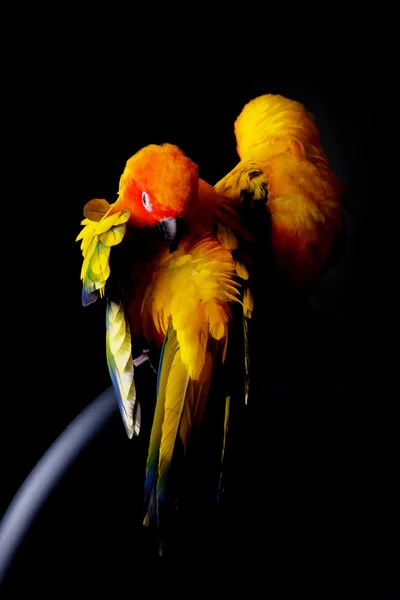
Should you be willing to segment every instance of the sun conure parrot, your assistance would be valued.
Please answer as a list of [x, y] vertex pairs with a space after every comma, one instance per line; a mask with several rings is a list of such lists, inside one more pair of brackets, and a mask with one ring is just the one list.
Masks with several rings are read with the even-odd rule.
[[104, 200], [93, 200], [86, 205], [81, 235], [84, 260], [81, 276], [83, 283], [83, 304], [89, 304], [100, 295], [106, 297], [106, 346], [108, 366], [129, 437], [140, 432], [140, 408], [136, 398], [132, 341], [141, 349], [154, 342], [161, 350], [157, 382], [157, 400], [150, 440], [146, 471], [145, 498], [146, 525], [156, 515], [159, 523], [167, 502], [167, 480], [176, 446], [186, 451], [192, 430], [199, 428], [216, 362], [223, 361], [227, 350], [232, 308], [240, 302], [243, 306], [243, 324], [245, 396], [247, 402], [249, 370], [248, 322], [253, 310], [253, 287], [261, 279], [272, 293], [274, 285], [293, 293], [308, 293], [322, 276], [341, 243], [343, 211], [341, 202], [342, 186], [330, 170], [312, 117], [301, 104], [280, 96], [266, 95], [250, 101], [234, 123], [240, 163], [213, 188], [198, 177], [197, 167], [175, 145], [148, 146], [129, 159], [121, 179], [117, 201], [111, 206]]
[[[330, 169], [327, 158], [321, 145], [319, 132], [312, 116], [300, 103], [280, 95], [266, 94], [253, 99], [245, 105], [234, 124], [234, 130], [240, 162], [215, 185], [216, 192], [230, 198], [244, 220], [248, 219], [250, 229], [258, 241], [258, 247], [264, 246], [274, 277], [274, 286], [288, 294], [309, 294], [325, 273], [328, 266], [335, 264], [340, 257], [342, 250], [344, 228], [343, 185]], [[264, 266], [257, 269], [257, 279], [266, 275]]]
[[167, 483], [173, 456], [177, 446], [185, 453], [193, 430], [198, 430], [204, 411], [215, 365], [224, 361], [227, 350], [231, 320], [231, 305], [241, 305], [248, 318], [252, 309], [250, 294], [243, 295], [241, 284], [247, 276], [246, 257], [240, 257], [239, 244], [251, 243], [251, 236], [240, 223], [235, 212], [210, 185], [199, 178], [197, 166], [175, 145], [164, 144], [146, 146], [128, 160], [120, 180], [117, 201], [111, 205], [104, 199], [92, 199], [84, 208], [83, 228], [78, 237], [84, 259], [81, 272], [83, 306], [92, 303], [100, 296], [106, 298], [106, 349], [107, 363], [128, 436], [139, 435], [141, 413], [135, 387], [135, 348], [146, 349], [152, 343], [161, 349], [157, 381], [157, 399], [149, 443], [145, 487], [145, 525], [149, 524], [155, 516], [159, 526], [169, 504]]

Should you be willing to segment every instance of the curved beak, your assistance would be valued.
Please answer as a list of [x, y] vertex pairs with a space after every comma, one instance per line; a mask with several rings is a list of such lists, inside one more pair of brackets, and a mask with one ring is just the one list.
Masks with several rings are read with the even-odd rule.
[[182, 229], [183, 219], [177, 218], [165, 218], [158, 221], [158, 226], [162, 233], [165, 241], [169, 245], [169, 249], [171, 253], [176, 249], [182, 236], [183, 228]]

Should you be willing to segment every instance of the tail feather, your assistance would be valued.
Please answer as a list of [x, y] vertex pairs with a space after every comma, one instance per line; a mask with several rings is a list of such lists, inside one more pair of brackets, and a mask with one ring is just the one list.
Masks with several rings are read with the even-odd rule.
[[165, 405], [164, 416], [159, 454], [157, 486], [157, 507], [159, 516], [160, 509], [164, 508], [165, 502], [165, 494], [169, 471], [179, 427], [180, 420], [190, 381], [189, 375], [186, 367], [182, 360], [179, 349], [175, 355], [168, 378], [165, 394]]
[[165, 393], [169, 375], [175, 355], [178, 349], [178, 344], [175, 332], [170, 324], [165, 338], [160, 357], [157, 384], [157, 401], [155, 410], [150, 438], [146, 468], [145, 489], [145, 504], [144, 502], [145, 513], [144, 524], [148, 526], [155, 515], [156, 504], [155, 502], [158, 473], [159, 453], [162, 435], [162, 429], [165, 412]]
[[180, 426], [182, 414], [187, 411], [184, 405], [193, 403], [192, 399], [195, 395], [195, 387], [190, 379], [187, 369], [182, 360], [176, 332], [170, 323], [163, 346], [159, 365], [157, 402], [153, 420], [147, 460], [145, 486], [145, 510], [144, 525], [149, 525], [156, 516], [158, 529], [162, 529], [168, 500], [168, 485], [171, 465]]
[[190, 378], [187, 368], [183, 362], [176, 332], [170, 323], [163, 346], [159, 365], [157, 402], [153, 421], [148, 453], [145, 484], [145, 510], [144, 525], [147, 526], [155, 520], [160, 542], [159, 549], [161, 554], [163, 550], [163, 542], [168, 526], [171, 506], [179, 479], [175, 479], [175, 475], [182, 476], [178, 461], [173, 468], [177, 468], [172, 476], [172, 464], [175, 460], [175, 452], [178, 448], [185, 455], [194, 432], [199, 430], [205, 409], [217, 352], [217, 345], [211, 344], [206, 353], [204, 365], [199, 378], [195, 380]]
[[250, 378], [250, 363], [249, 350], [248, 327], [248, 322], [249, 318], [243, 313], [243, 327], [244, 349], [244, 387], [245, 403], [247, 406], [249, 394]]
[[227, 445], [228, 435], [229, 422], [230, 410], [230, 396], [227, 396], [225, 403], [225, 409], [224, 428], [222, 449], [221, 456], [221, 460], [220, 475], [218, 489], [217, 500], [220, 504], [224, 490], [224, 477], [225, 457], [225, 453]]
[[186, 452], [190, 438], [194, 431], [198, 431], [203, 417], [210, 386], [212, 373], [214, 369], [215, 359], [215, 350], [211, 349], [206, 352], [205, 361], [199, 381], [191, 381], [188, 390], [185, 403], [183, 408], [179, 431], [179, 436], [183, 445], [184, 452]]

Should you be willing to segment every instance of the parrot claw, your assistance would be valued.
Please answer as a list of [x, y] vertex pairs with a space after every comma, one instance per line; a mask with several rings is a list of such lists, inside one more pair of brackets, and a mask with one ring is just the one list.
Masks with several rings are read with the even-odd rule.
[[142, 354], [133, 360], [133, 364], [135, 368], [139, 366], [145, 362], [148, 361], [150, 366], [154, 372], [155, 373], [157, 374], [157, 371], [151, 361], [149, 357], [149, 349], [143, 349]]

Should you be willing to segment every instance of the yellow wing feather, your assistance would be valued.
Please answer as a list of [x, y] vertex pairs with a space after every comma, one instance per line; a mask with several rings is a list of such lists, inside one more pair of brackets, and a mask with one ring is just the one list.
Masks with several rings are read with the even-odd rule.
[[[85, 219], [80, 223], [84, 226], [75, 241], [81, 240], [81, 249], [84, 261], [81, 268], [82, 292], [82, 302], [85, 306], [97, 300], [98, 296], [104, 294], [105, 285], [110, 275], [110, 266], [109, 261], [112, 247], [122, 242], [126, 231], [126, 224], [131, 213], [127, 210], [116, 210], [115, 205], [110, 205], [105, 199], [93, 199], [84, 206], [84, 213]], [[132, 354], [130, 325], [126, 317], [122, 301], [108, 301], [106, 313], [106, 354], [108, 367], [118, 401], [124, 424], [129, 438], [139, 433], [140, 427], [140, 407], [136, 400], [136, 392], [134, 380], [134, 368]]]
[[75, 241], [81, 241], [81, 248], [83, 259], [81, 271], [81, 278], [83, 282], [82, 301], [85, 306], [96, 300], [99, 294], [103, 295], [106, 282], [110, 275], [109, 259], [111, 247], [120, 243], [124, 237], [126, 230], [126, 224], [130, 215], [128, 210], [115, 210], [114, 205], [109, 205], [107, 201], [102, 199], [94, 199], [87, 203], [84, 208], [85, 219], [80, 223], [84, 226]]
[[183, 407], [189, 382], [189, 378], [188, 371], [182, 359], [179, 350], [174, 357], [169, 374], [165, 392], [165, 397], [164, 418], [162, 428], [162, 435], [159, 453], [158, 476], [158, 487], [162, 488], [168, 470], [171, 462]]

